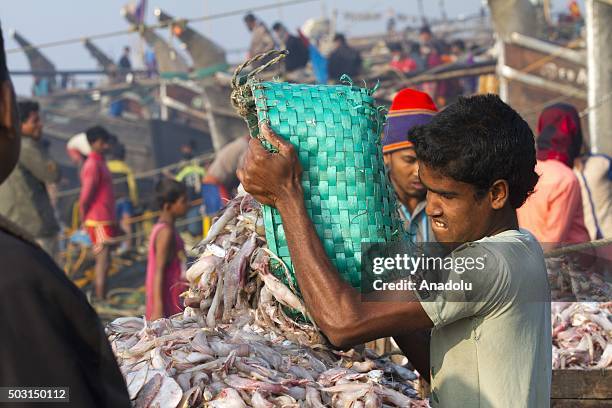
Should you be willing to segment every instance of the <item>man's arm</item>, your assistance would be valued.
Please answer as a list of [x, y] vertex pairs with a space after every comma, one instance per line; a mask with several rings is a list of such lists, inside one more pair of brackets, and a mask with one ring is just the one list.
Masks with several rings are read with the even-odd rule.
[[361, 294], [342, 279], [331, 263], [327, 255], [305, 208], [300, 180], [301, 168], [294, 149], [290, 143], [278, 137], [268, 127], [262, 127], [261, 133], [280, 153], [267, 152], [257, 139], [252, 140], [242, 169], [237, 173], [246, 191], [250, 192], [261, 203], [275, 206], [280, 212], [297, 280], [308, 310], [312, 317], [333, 344], [338, 347], [347, 347], [383, 337], [403, 335], [415, 330], [431, 327], [432, 323], [416, 297], [410, 292], [401, 293], [394, 298], [388, 297], [381, 301], [362, 301]]
[[82, 221], [85, 221], [84, 217], [91, 205], [91, 202], [93, 199], [97, 182], [97, 171], [96, 166], [91, 163], [87, 163], [82, 167], [81, 180], [81, 187], [79, 201], [80, 210], [80, 214]]
[[57, 163], [53, 160], [38, 146], [35, 147], [25, 148], [21, 151], [20, 162], [31, 174], [43, 183], [53, 183], [59, 181], [59, 169]]

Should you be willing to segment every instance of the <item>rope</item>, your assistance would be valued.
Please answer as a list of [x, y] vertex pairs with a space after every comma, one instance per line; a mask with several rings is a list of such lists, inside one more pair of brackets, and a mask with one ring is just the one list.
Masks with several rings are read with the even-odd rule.
[[[137, 216], [128, 218], [127, 223], [131, 225], [139, 222], [149, 220], [154, 218], [160, 214], [162, 210], [153, 211]], [[202, 204], [202, 198], [197, 199], [192, 201], [188, 203], [189, 209]], [[61, 240], [70, 239], [70, 234], [75, 231], [70, 231], [60, 235], [59, 238]], [[122, 238], [128, 235], [124, 235], [117, 238]]]
[[[146, 231], [141, 231], [137, 232], [123, 235], [122, 236], [109, 239], [108, 243], [114, 245], [134, 238], [143, 237], [146, 235]], [[197, 216], [188, 218], [175, 222], [175, 226], [178, 227], [184, 226], [197, 221], [201, 221], [202, 217], [200, 216]]]
[[[245, 9], [241, 9], [188, 19], [177, 18], [152, 25], [147, 25], [146, 28], [151, 29], [164, 28], [172, 24], [196, 22], [211, 20], [237, 15], [241, 15], [247, 12], [253, 12], [277, 8], [283, 6], [297, 5], [297, 4], [313, 2], [317, 0], [291, 0], [280, 3], [276, 2], [256, 7], [252, 7]], [[6, 50], [7, 54], [17, 52], [23, 50], [47, 48], [52, 47], [76, 43], [80, 43], [85, 39], [93, 40], [130, 34], [142, 31], [143, 24], [138, 26], [134, 26], [129, 29], [78, 37], [69, 39], [44, 43], [22, 47], [18, 47]]]
[[[251, 135], [256, 135], [258, 132], [258, 124], [257, 119], [253, 114], [256, 110], [255, 103], [250, 86], [248, 83], [250, 79], [264, 70], [277, 63], [288, 55], [288, 50], [271, 50], [252, 57], [236, 67], [231, 80], [231, 93], [230, 97], [231, 103], [240, 116], [244, 118], [247, 123]], [[262, 65], [254, 69], [245, 76], [239, 76], [245, 67], [267, 58], [272, 58]]]
[[[518, 71], [525, 73], [528, 73], [550, 61], [559, 56], [565, 51], [564, 48], [562, 48], [552, 53], [538, 59]], [[569, 49], [573, 49], [577, 47], [580, 42], [580, 39], [569, 40], [565, 45], [561, 46]]]
[[606, 246], [612, 244], [612, 237], [608, 237], [610, 238], [605, 238], [588, 242], [577, 244], [570, 245], [548, 251], [544, 254], [546, 258], [552, 258], [567, 254], [584, 250], [589, 249], [593, 249]]
[[[169, 165], [134, 174], [133, 176], [135, 180], [151, 177], [162, 173], [166, 171], [172, 170], [180, 167], [185, 164], [185, 159], [176, 163]], [[81, 187], [71, 189], [67, 190], [63, 190], [56, 193], [56, 197], [60, 198], [80, 193]], [[215, 157], [215, 153], [206, 153], [195, 157], [189, 160], [190, 161], [204, 162], [211, 159]], [[112, 183], [117, 184], [122, 183], [127, 181], [127, 177], [121, 177], [113, 179]]]
[[[160, 214], [162, 210], [156, 210], [139, 216], [133, 217], [128, 218], [127, 223], [132, 224], [142, 221], [148, 220], [154, 218]], [[188, 204], [190, 208], [201, 205], [202, 203], [202, 199], [200, 198], [195, 200], [194, 200], [189, 203]]]
[[[525, 112], [522, 116], [524, 117], [531, 117], [534, 115], [538, 115], [541, 113], [541, 109], [549, 105], [560, 102], [563, 102], [570, 99], [575, 96], [562, 95], [551, 99], [543, 103], [534, 106], [537, 106]], [[597, 102], [594, 105], [588, 106], [586, 108], [579, 112], [579, 117], [582, 118], [586, 116], [593, 110], [598, 108], [612, 98], [612, 90], [606, 94]]]
[[[528, 73], [541, 66], [545, 63], [561, 55], [565, 50], [561, 49], [552, 53], [539, 58], [522, 69], [518, 69], [518, 72]], [[561, 95], [536, 106], [523, 114], [522, 117], [530, 117], [534, 115], [538, 115], [541, 111], [542, 108], [552, 104], [565, 101], [575, 97], [576, 96]], [[590, 111], [594, 110], [603, 104], [612, 97], [612, 92], [609, 92], [602, 97], [598, 102], [591, 106], [588, 106], [579, 113], [579, 117], [582, 118], [588, 115]], [[560, 46], [570, 49], [576, 48], [580, 41], [577, 39], [571, 40]]]

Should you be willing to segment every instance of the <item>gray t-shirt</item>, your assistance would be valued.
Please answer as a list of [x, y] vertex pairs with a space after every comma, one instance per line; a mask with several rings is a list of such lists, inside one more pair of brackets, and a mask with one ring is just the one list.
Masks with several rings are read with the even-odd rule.
[[535, 238], [527, 231], [511, 230], [458, 247], [449, 257], [480, 259], [481, 268], [473, 267], [459, 273], [454, 269], [437, 276], [443, 282], [471, 283], [471, 290], [459, 289], [454, 291], [434, 290], [417, 293], [424, 309], [434, 324], [431, 337], [431, 377], [432, 403], [434, 407], [545, 407], [550, 405], [551, 363], [551, 329], [550, 292], [542, 250]]

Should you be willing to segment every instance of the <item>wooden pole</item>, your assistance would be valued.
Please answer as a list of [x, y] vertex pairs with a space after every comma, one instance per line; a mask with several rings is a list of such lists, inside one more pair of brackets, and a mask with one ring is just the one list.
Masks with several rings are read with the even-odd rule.
[[612, 91], [612, 76], [611, 72], [612, 64], [612, 23], [612, 0], [586, 0], [587, 60], [588, 82], [588, 106], [592, 107], [588, 116], [590, 145], [592, 153], [603, 153], [612, 156], [612, 100], [609, 96]]

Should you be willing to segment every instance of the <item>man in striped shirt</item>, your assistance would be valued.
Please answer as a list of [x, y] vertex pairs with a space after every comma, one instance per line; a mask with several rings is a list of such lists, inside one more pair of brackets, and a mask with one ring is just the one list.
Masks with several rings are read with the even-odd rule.
[[382, 142], [382, 150], [390, 179], [398, 199], [398, 213], [404, 221], [405, 229], [413, 242], [428, 242], [435, 241], [428, 218], [425, 212], [426, 203], [425, 199], [426, 190], [419, 180], [417, 158], [412, 144], [408, 139], [408, 135], [415, 126], [427, 124], [437, 112], [436, 106], [427, 94], [411, 89], [406, 88], [397, 93], [393, 101], [387, 117]]

